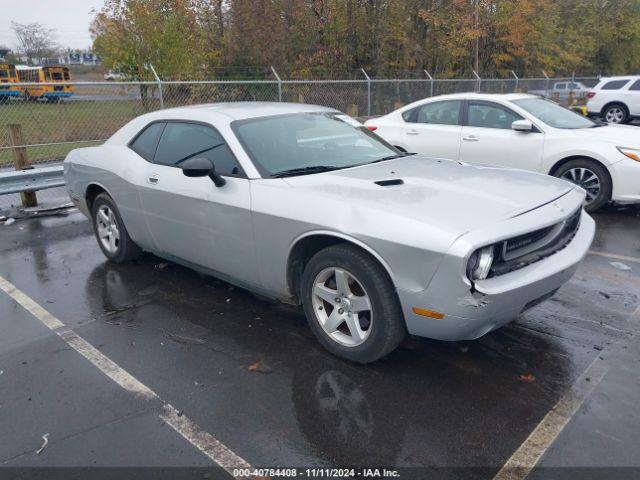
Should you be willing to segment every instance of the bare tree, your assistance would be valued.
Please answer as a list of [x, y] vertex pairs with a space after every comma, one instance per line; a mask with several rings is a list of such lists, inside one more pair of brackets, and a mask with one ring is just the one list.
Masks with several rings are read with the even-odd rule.
[[18, 50], [20, 54], [26, 57], [28, 63], [32, 65], [41, 63], [47, 58], [55, 54], [57, 47], [55, 39], [55, 30], [47, 27], [39, 23], [22, 24], [12, 21], [11, 24], [18, 41]]

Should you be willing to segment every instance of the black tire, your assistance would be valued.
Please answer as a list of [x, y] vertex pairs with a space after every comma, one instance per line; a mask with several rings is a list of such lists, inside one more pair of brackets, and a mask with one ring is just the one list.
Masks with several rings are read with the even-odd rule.
[[[613, 103], [608, 105], [602, 110], [601, 115], [602, 120], [609, 123], [620, 124], [625, 124], [630, 120], [629, 116], [629, 112], [627, 108], [624, 104], [618, 103]], [[619, 110], [622, 116], [621, 116], [619, 121], [611, 121], [607, 120], [607, 115], [608, 117], [609, 112], [613, 112], [615, 110]]]
[[[92, 221], [97, 242], [103, 253], [108, 259], [116, 263], [122, 263], [133, 260], [140, 256], [142, 251], [138, 245], [130, 238], [114, 201], [107, 193], [102, 193], [96, 196], [92, 206]], [[108, 207], [113, 213], [119, 232], [119, 239], [117, 243], [117, 247], [113, 253], [105, 248], [98, 234], [98, 215], [99, 209], [104, 206]]]
[[[383, 267], [373, 258], [358, 248], [348, 244], [338, 244], [324, 249], [314, 255], [305, 266], [301, 283], [301, 296], [304, 309], [309, 325], [320, 344], [336, 356], [362, 364], [376, 361], [396, 349], [406, 336], [406, 328], [403, 315], [394, 286]], [[369, 297], [371, 308], [372, 320], [369, 326], [370, 331], [363, 343], [355, 346], [344, 346], [329, 336], [322, 327], [315, 313], [312, 295], [315, 279], [324, 270], [332, 267], [344, 269], [354, 275]]]
[[605, 205], [611, 200], [612, 190], [612, 183], [607, 169], [599, 163], [593, 160], [586, 158], [582, 158], [569, 161], [564, 164], [554, 172], [554, 176], [568, 180], [574, 183], [581, 184], [562, 175], [571, 175], [567, 173], [574, 169], [585, 169], [594, 173], [600, 183], [600, 190], [598, 194], [592, 201], [585, 204], [585, 210], [588, 212], [593, 212], [599, 209]]

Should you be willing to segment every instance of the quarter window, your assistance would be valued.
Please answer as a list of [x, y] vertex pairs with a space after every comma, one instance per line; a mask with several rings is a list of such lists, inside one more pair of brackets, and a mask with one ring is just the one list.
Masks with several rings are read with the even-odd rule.
[[468, 126], [501, 129], [510, 129], [514, 121], [522, 119], [521, 117], [510, 110], [496, 104], [475, 102], [470, 102], [468, 110]]
[[153, 162], [162, 165], [179, 167], [180, 163], [190, 158], [200, 157], [209, 159], [214, 165], [217, 173], [227, 176], [236, 176], [240, 174], [240, 169], [235, 158], [222, 137], [216, 130], [211, 127], [201, 124], [181, 122], [168, 122], [163, 132]]
[[449, 125], [459, 125], [459, 121], [461, 101], [459, 100], [453, 100], [451, 101], [445, 101], [429, 103], [423, 105], [417, 108], [413, 117], [410, 121], [414, 123]]
[[640, 91], [640, 79], [638, 80], [637, 80], [630, 86], [629, 90], [636, 91]]
[[620, 89], [626, 85], [629, 81], [630, 80], [613, 80], [615, 81], [610, 81], [605, 84], [601, 87], [601, 90], [616, 90]]
[[135, 139], [130, 145], [130, 148], [147, 161], [153, 161], [154, 156], [160, 137], [165, 126], [165, 123], [160, 122], [154, 123], [146, 127]]

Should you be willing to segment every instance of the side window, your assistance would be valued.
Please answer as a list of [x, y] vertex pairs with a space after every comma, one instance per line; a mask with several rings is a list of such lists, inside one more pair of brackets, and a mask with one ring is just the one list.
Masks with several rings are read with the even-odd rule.
[[470, 101], [468, 111], [468, 126], [501, 129], [510, 129], [514, 121], [522, 119], [521, 117], [510, 110], [496, 104], [476, 102]]
[[416, 109], [411, 109], [402, 113], [402, 118], [403, 118], [405, 122], [411, 122]]
[[629, 90], [634, 91], [640, 91], [640, 79], [638, 80], [636, 80], [629, 88]]
[[445, 101], [428, 103], [419, 107], [414, 118], [414, 123], [449, 125], [458, 125], [460, 112], [461, 100], [452, 100], [450, 101]]
[[190, 158], [201, 157], [211, 160], [219, 174], [227, 176], [240, 175], [240, 169], [235, 158], [222, 137], [216, 130], [208, 126], [194, 123], [172, 122], [167, 122], [155, 154], [154, 163], [169, 166], [178, 166], [181, 162]]
[[566, 88], [566, 83], [556, 83], [556, 90], [565, 90]]
[[154, 123], [146, 127], [135, 139], [130, 145], [130, 148], [147, 161], [152, 161], [161, 135], [166, 124], [159, 122], [158, 123]]
[[616, 90], [620, 89], [626, 85], [629, 81], [630, 80], [613, 80], [615, 81], [610, 81], [604, 84], [601, 88], [601, 90]]

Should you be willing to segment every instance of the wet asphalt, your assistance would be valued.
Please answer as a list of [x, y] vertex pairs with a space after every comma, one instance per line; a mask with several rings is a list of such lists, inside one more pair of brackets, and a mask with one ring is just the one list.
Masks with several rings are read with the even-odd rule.
[[[515, 322], [476, 341], [452, 343], [413, 338], [384, 360], [368, 366], [354, 365], [331, 356], [316, 343], [299, 309], [266, 302], [239, 288], [148, 255], [126, 266], [111, 264], [102, 256], [87, 220], [77, 212], [55, 217], [19, 220], [8, 226], [0, 226], [0, 274], [122, 367], [254, 466], [360, 466], [413, 467], [402, 478], [426, 478], [425, 471], [453, 478], [479, 476], [459, 467], [485, 467], [480, 477], [491, 478], [594, 360], [606, 362], [609, 371], [541, 458], [540, 467], [640, 467], [640, 345], [640, 209], [610, 209], [595, 216], [598, 229], [592, 251], [637, 259], [633, 260], [588, 254], [575, 276], [552, 299], [524, 313]], [[76, 466], [209, 466], [211, 461], [158, 418], [159, 401], [141, 399], [119, 387], [7, 295], [0, 291], [0, 466]], [[535, 470], [529, 478], [547, 478], [554, 470]], [[640, 470], [618, 470], [620, 476], [636, 475]], [[46, 432], [50, 443], [37, 455]]]

